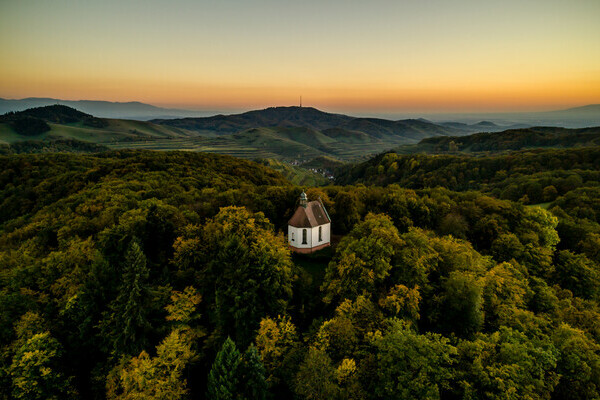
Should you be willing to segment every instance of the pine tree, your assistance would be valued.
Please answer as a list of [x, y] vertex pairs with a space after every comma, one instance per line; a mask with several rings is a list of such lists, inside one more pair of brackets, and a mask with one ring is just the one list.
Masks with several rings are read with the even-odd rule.
[[228, 336], [221, 349], [218, 353], [212, 366], [208, 378], [207, 398], [214, 400], [235, 400], [238, 387], [238, 369], [241, 359], [241, 355], [234, 342]]
[[255, 346], [252, 343], [245, 352], [243, 356], [242, 361], [239, 367], [239, 382], [240, 380], [239, 390], [240, 398], [246, 400], [264, 400], [267, 394], [266, 371], [261, 361], [260, 356]]
[[109, 305], [110, 312], [101, 325], [111, 344], [113, 355], [117, 356], [124, 353], [131, 354], [138, 354], [145, 346], [146, 342], [144, 333], [149, 327], [147, 319], [147, 301], [149, 294], [148, 282], [149, 274], [146, 258], [137, 241], [133, 240], [130, 244], [125, 257], [125, 263], [122, 281], [117, 298]]

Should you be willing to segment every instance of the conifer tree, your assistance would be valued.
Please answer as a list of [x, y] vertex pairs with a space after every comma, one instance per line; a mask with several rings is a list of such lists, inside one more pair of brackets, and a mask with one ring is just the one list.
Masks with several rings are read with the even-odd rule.
[[239, 367], [239, 397], [245, 400], [265, 400], [267, 393], [266, 372], [259, 355], [258, 351], [252, 343], [243, 354], [242, 362]]
[[125, 256], [124, 271], [118, 296], [109, 306], [111, 312], [102, 323], [102, 327], [111, 344], [113, 355], [117, 355], [125, 353], [136, 354], [146, 346], [145, 333], [149, 326], [147, 319], [147, 309], [146, 305], [149, 293], [148, 286], [149, 270], [147, 266], [146, 258], [137, 241], [133, 240], [130, 244]]
[[214, 400], [235, 400], [238, 387], [238, 369], [241, 359], [241, 355], [234, 342], [228, 337], [224, 343], [220, 351], [218, 352], [209, 374], [208, 379], [207, 398]]

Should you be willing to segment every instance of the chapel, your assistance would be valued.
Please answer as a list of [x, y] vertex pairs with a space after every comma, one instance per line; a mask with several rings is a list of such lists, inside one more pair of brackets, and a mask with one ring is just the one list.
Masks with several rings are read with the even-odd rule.
[[294, 252], [301, 253], [312, 253], [325, 247], [330, 246], [331, 224], [330, 218], [321, 199], [312, 201], [308, 201], [306, 193], [302, 192], [300, 196], [300, 202], [298, 207], [288, 223], [288, 242], [290, 247]]

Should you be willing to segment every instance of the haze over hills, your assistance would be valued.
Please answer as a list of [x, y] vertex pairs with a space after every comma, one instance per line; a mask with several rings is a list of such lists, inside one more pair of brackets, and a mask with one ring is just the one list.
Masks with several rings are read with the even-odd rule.
[[0, 98], [0, 113], [23, 111], [30, 108], [41, 107], [60, 104], [68, 106], [97, 117], [106, 118], [145, 120], [157, 118], [174, 118], [186, 116], [204, 116], [213, 114], [215, 112], [163, 108], [140, 102], [117, 102], [86, 100], [79, 100], [75, 101], [50, 98], [40, 98], [6, 99]]
[[[573, 128], [580, 128], [600, 125], [600, 104], [592, 104], [561, 110], [537, 112], [437, 113], [423, 113], [419, 114], [398, 112], [394, 113], [359, 113], [361, 118], [381, 120], [415, 119], [447, 127], [456, 128], [468, 133], [524, 128], [532, 126], [559, 126]], [[182, 119], [204, 117], [211, 118], [216, 127], [225, 118], [227, 123], [220, 127], [227, 132], [227, 124], [232, 124], [230, 128], [234, 128], [237, 124], [245, 125], [250, 121], [257, 121], [264, 118], [266, 123], [274, 117], [268, 115], [267, 110], [276, 110], [281, 107], [276, 107], [230, 115], [218, 115], [213, 111], [164, 108], [141, 102], [118, 102], [87, 100], [72, 101], [53, 98], [32, 98], [19, 99], [0, 99], [0, 114], [12, 111], [22, 111], [29, 108], [60, 104], [69, 106], [97, 117], [110, 118], [144, 120], [161, 119]], [[335, 117], [328, 122], [357, 118], [335, 113], [327, 113]], [[304, 123], [310, 120], [310, 107], [303, 107], [306, 113]], [[290, 123], [294, 123], [294, 117], [290, 116]], [[273, 126], [269, 124], [250, 126]], [[319, 129], [319, 127], [303, 124], [314, 128]], [[209, 125], [209, 119], [203, 123]]]
[[582, 128], [600, 125], [600, 104], [591, 104], [584, 106], [560, 110], [537, 112], [514, 112], [510, 113], [506, 112], [494, 113], [459, 113], [437, 114], [424, 114], [425, 117], [434, 122], [440, 124], [445, 125], [445, 121], [473, 124], [482, 120], [486, 120], [499, 125], [503, 125], [504, 129], [513, 128], [520, 128], [528, 126], [550, 126], [572, 128]]
[[[343, 160], [354, 160], [395, 148], [400, 153], [472, 152], [514, 150], [530, 147], [566, 147], [595, 145], [598, 140], [598, 128], [574, 130], [559, 128], [528, 128], [507, 130], [502, 126], [490, 121], [482, 121], [472, 124], [449, 122], [438, 124], [422, 118], [395, 121], [377, 118], [361, 118], [324, 112], [311, 107], [275, 107], [238, 114], [200, 118], [160, 119], [144, 121], [99, 118], [63, 105], [52, 105], [4, 115], [0, 119], [0, 143], [8, 144], [30, 140], [40, 141], [77, 140], [117, 148], [137, 148], [161, 150], [182, 150], [212, 152], [253, 159], [260, 158], [293, 161], [306, 161], [316, 157], [328, 156]], [[472, 131], [483, 132], [472, 135]]]
[[216, 152], [247, 158], [270, 158], [292, 160], [305, 160], [319, 156], [331, 156], [343, 159], [353, 159], [380, 152], [402, 144], [414, 143], [423, 138], [438, 135], [460, 135], [464, 131], [451, 127], [445, 127], [421, 120], [410, 120], [394, 121], [372, 118], [356, 118], [344, 115], [327, 113], [313, 108], [289, 107], [276, 107], [228, 116], [220, 115], [215, 117], [144, 121], [99, 118], [63, 105], [51, 105], [3, 115], [0, 125], [0, 141], [8, 144], [25, 140], [75, 139], [110, 146], [114, 148], [142, 148], [162, 150], [183, 150]]

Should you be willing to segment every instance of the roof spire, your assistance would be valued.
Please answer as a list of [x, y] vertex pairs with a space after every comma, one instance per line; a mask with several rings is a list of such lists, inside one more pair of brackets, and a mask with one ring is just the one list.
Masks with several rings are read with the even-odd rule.
[[306, 193], [303, 190], [300, 196], [300, 205], [305, 208], [307, 207], [307, 202], [308, 202]]

